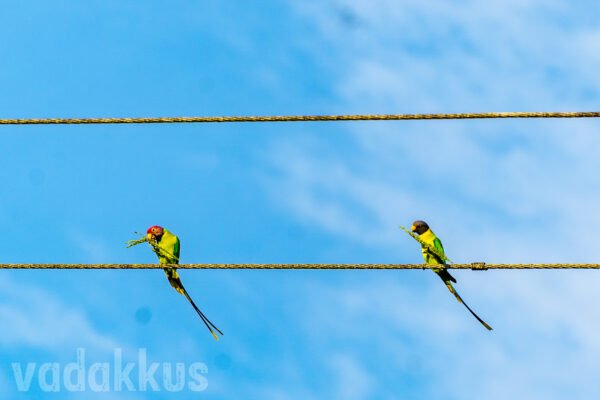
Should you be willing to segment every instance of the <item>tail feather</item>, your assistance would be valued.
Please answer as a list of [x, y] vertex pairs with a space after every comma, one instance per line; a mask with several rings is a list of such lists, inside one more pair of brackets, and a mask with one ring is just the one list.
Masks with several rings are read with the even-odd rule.
[[445, 283], [448, 280], [453, 281], [451, 282], [456, 283], [457, 282], [455, 278], [450, 274], [448, 270], [444, 268], [445, 269], [440, 269], [435, 271]]
[[464, 305], [471, 314], [488, 330], [493, 330], [491, 326], [489, 325], [476, 314], [464, 301], [449, 281], [445, 280], [444, 282], [449, 291], [451, 292], [460, 303]]
[[193, 307], [202, 320], [209, 330], [210, 332], [216, 340], [219, 340], [218, 336], [217, 336], [213, 330], [213, 328], [221, 335], [223, 336], [224, 334], [208, 319], [196, 305], [187, 292], [186, 290], [185, 292], [185, 296]]
[[182, 283], [176, 270], [174, 269], [165, 269], [165, 272], [171, 285], [176, 291], [185, 296], [197, 313], [212, 335], [216, 340], [220, 340], [216, 334], [213, 330], [213, 327], [220, 335], [224, 335], [202, 312], [196, 305], [184, 287]]

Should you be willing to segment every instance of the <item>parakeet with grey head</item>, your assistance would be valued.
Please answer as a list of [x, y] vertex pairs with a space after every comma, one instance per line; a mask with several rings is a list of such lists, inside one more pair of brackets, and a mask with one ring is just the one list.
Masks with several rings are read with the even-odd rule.
[[442, 280], [448, 289], [460, 303], [464, 305], [473, 316], [488, 330], [492, 330], [492, 328], [476, 314], [471, 309], [463, 300], [452, 285], [452, 283], [456, 283], [456, 279], [449, 273], [446, 267], [448, 260], [445, 254], [441, 240], [435, 235], [426, 222], [418, 220], [413, 222], [410, 232], [406, 231], [413, 236], [421, 245], [423, 258], [426, 264], [435, 265], [440, 265], [440, 268], [431, 268]]

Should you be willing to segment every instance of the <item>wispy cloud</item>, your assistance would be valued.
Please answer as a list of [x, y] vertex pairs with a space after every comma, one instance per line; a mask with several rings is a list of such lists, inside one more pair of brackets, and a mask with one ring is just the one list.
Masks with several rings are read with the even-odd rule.
[[0, 291], [2, 295], [2, 302], [0, 306], [0, 324], [10, 329], [5, 329], [0, 337], [0, 346], [12, 349], [22, 348], [42, 350], [62, 354], [66, 349], [75, 351], [75, 348], [85, 346], [91, 351], [106, 351], [111, 352], [114, 348], [123, 346], [118, 344], [110, 335], [100, 332], [82, 310], [78, 310], [76, 306], [66, 304], [54, 295], [36, 286], [24, 284], [5, 277], [0, 283]]
[[[279, 184], [289, 189], [278, 193], [278, 203], [284, 204], [304, 221], [368, 244], [395, 245], [395, 225], [419, 218], [430, 220], [443, 232], [457, 258], [469, 258], [537, 261], [590, 259], [596, 256], [595, 240], [570, 226], [595, 226], [600, 220], [593, 211], [600, 198], [600, 187], [592, 183], [600, 162], [591, 150], [600, 146], [597, 121], [495, 121], [485, 121], [357, 124], [347, 129], [354, 134], [354, 145], [344, 151], [326, 139], [319, 139], [319, 151], [303, 143], [280, 143], [273, 145], [273, 162], [281, 171]], [[373, 112], [500, 110], [586, 108], [590, 92], [600, 96], [600, 79], [581, 80], [599, 67], [593, 40], [600, 27], [568, 2], [547, 3], [539, 1], [481, 4], [467, 0], [459, 7], [435, 0], [426, 6], [414, 1], [393, 2], [382, 0], [375, 4], [362, 1], [338, 1], [333, 5], [314, 2], [298, 11], [314, 24], [325, 45], [316, 49], [340, 61], [331, 75], [343, 108]], [[363, 28], [348, 29], [335, 18], [341, 8], [355, 15]], [[579, 17], [588, 23], [575, 24]]]
[[[590, 284], [581, 286], [581, 277], [558, 280], [555, 273], [523, 273], [519, 279], [500, 273], [478, 279], [479, 290], [470, 278], [459, 289], [474, 308], [497, 329], [488, 333], [452, 297], [432, 273], [424, 271], [437, 285], [432, 288], [419, 288], [396, 279], [372, 278], [355, 285], [335, 288], [323, 285], [307, 287], [315, 300], [306, 307], [318, 311], [305, 327], [307, 334], [316, 326], [328, 334], [312, 343], [321, 354], [335, 354], [336, 349], [345, 348], [352, 360], [343, 362], [347, 370], [360, 366], [355, 372], [362, 378], [354, 381], [359, 387], [372, 388], [372, 394], [357, 395], [353, 398], [397, 398], [399, 390], [406, 390], [405, 395], [411, 398], [411, 390], [431, 398], [485, 398], [499, 399], [526, 395], [531, 399], [563, 398], [566, 392], [573, 396], [584, 398], [600, 388], [593, 377], [599, 372], [595, 358], [600, 342], [594, 333], [598, 328], [598, 317], [595, 311], [586, 315], [576, 312], [586, 304], [598, 302], [598, 296]], [[399, 381], [390, 380], [389, 371], [393, 371]], [[423, 386], [417, 383], [428, 381], [436, 384]], [[412, 381], [413, 385], [404, 385], [403, 381]]]
[[[600, 195], [595, 172], [600, 170], [598, 122], [589, 120], [505, 121], [471, 121], [356, 124], [345, 129], [352, 135], [344, 143], [306, 131], [311, 140], [273, 141], [270, 158], [278, 173], [271, 183], [273, 201], [304, 223], [338, 237], [391, 255], [397, 247], [405, 253], [397, 262], [419, 260], [419, 249], [395, 227], [425, 218], [441, 237], [450, 257], [457, 261], [550, 262], [596, 262], [599, 217], [595, 211]], [[598, 4], [590, 2], [575, 8], [571, 2], [514, 1], [489, 3], [464, 2], [356, 1], [296, 3], [300, 14], [315, 27], [319, 40], [313, 51], [323, 62], [338, 96], [339, 110], [357, 112], [432, 112], [589, 109], [600, 99], [598, 43]], [[529, 272], [457, 273], [464, 298], [497, 329], [490, 334], [482, 331], [432, 274], [431, 281], [401, 283], [377, 278], [353, 288], [346, 285], [312, 287], [309, 293], [324, 293], [315, 300], [316, 317], [334, 340], [322, 339], [317, 351], [335, 358], [335, 349], [347, 342], [348, 368], [366, 365], [369, 370], [364, 388], [374, 387], [376, 398], [398, 398], [377, 384], [392, 379], [373, 360], [389, 360], [402, 379], [424, 383], [400, 386], [409, 393], [431, 398], [586, 398], [599, 389], [594, 377], [599, 372], [595, 360], [600, 354], [597, 313], [587, 306], [599, 302], [598, 279], [592, 272]], [[354, 334], [350, 327], [376, 326], [366, 341], [364, 328]]]

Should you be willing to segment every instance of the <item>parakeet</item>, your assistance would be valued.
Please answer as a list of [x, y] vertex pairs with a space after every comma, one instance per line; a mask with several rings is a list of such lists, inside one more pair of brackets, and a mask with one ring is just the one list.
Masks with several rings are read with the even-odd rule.
[[[180, 249], [180, 241], [178, 237], [166, 229], [160, 226], [153, 226], [147, 229], [146, 241], [151, 245], [152, 249], [158, 256], [160, 264], [168, 264], [173, 265], [179, 263]], [[170, 284], [175, 290], [186, 297], [207, 327], [215, 339], [218, 340], [218, 337], [214, 331], [215, 329], [220, 335], [224, 335], [201, 311], [195, 304], [187, 292], [183, 285], [176, 269], [172, 267], [164, 269]]]
[[421, 244], [423, 257], [426, 264], [440, 265], [440, 268], [431, 268], [443, 281], [449, 290], [456, 298], [460, 303], [464, 305], [473, 316], [488, 330], [493, 330], [490, 326], [472, 311], [470, 307], [464, 302], [453, 286], [452, 282], [456, 283], [456, 279], [449, 273], [446, 267], [446, 263], [448, 259], [445, 254], [442, 243], [439, 238], [435, 235], [426, 222], [418, 220], [412, 223], [411, 232], [416, 233], [418, 236], [411, 235]]

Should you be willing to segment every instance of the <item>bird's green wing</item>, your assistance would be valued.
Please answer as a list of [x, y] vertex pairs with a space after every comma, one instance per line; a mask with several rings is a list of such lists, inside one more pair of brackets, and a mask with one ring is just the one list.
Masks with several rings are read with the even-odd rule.
[[173, 252], [173, 254], [179, 263], [180, 251], [180, 242], [178, 239], [174, 245]]
[[442, 244], [440, 240], [436, 237], [434, 240], [434, 247], [437, 251], [437, 254], [441, 254], [443, 256], [442, 260], [448, 259], [447, 258], [445, 255], [444, 249]]
[[448, 263], [453, 263], [445, 254], [442, 246], [441, 241], [437, 240], [441, 248], [441, 252], [437, 247], [432, 246], [424, 241], [417, 235], [413, 233], [401, 225], [400, 228], [418, 242], [429, 251], [436, 256], [443, 262]]

